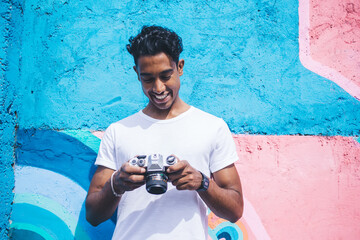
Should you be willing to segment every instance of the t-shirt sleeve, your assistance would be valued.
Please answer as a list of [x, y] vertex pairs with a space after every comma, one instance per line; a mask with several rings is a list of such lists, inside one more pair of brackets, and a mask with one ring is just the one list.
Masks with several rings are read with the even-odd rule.
[[224, 120], [221, 119], [221, 123], [216, 136], [215, 142], [210, 158], [210, 168], [211, 172], [215, 172], [220, 170], [230, 165], [238, 160], [238, 156], [236, 151], [236, 147], [230, 131], [227, 125]]
[[116, 159], [115, 154], [115, 148], [113, 131], [113, 127], [111, 124], [106, 130], [101, 141], [96, 161], [95, 160], [95, 165], [99, 165], [104, 166], [111, 169], [116, 170], [116, 166], [115, 159]]

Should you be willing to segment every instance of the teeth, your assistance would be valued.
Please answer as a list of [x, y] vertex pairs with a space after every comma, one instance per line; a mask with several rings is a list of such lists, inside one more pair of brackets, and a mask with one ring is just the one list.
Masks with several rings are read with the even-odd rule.
[[156, 99], [163, 100], [165, 98], [166, 98], [167, 95], [154, 95]]

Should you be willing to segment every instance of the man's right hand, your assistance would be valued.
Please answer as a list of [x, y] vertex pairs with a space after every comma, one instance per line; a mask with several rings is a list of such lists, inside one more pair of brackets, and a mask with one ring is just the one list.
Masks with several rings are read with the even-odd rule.
[[118, 171], [116, 171], [113, 177], [113, 184], [115, 192], [119, 194], [123, 194], [126, 191], [131, 191], [145, 184], [145, 175], [144, 175], [146, 171], [144, 167], [134, 166], [126, 162], [121, 167]]
[[113, 186], [116, 193], [122, 194], [126, 191], [130, 191], [142, 186], [145, 182], [145, 168], [131, 165], [127, 162], [122, 165], [120, 169], [114, 173], [114, 171], [115, 170], [102, 166], [98, 166], [97, 170], [96, 170], [89, 187], [88, 194], [85, 202], [86, 210], [86, 218], [94, 227], [110, 218], [114, 213], [121, 198], [115, 196], [113, 193], [111, 188], [110, 179], [113, 173]]

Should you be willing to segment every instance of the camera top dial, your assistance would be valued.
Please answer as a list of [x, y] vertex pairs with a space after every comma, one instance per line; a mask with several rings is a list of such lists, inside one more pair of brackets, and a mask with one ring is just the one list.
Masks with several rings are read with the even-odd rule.
[[171, 156], [173, 155], [169, 156], [168, 156], [166, 160], [166, 163], [169, 165], [174, 165], [176, 163], [176, 159], [175, 156]]

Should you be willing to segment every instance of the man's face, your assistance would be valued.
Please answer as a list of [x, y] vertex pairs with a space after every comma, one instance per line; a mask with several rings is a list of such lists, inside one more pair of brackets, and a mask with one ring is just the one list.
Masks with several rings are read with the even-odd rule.
[[149, 103], [148, 107], [154, 110], [158, 111], [165, 110], [169, 110], [172, 106], [176, 107], [176, 103], [179, 102], [179, 98], [178, 94], [180, 87], [180, 77], [183, 73], [184, 59], [179, 60], [177, 66], [174, 61], [164, 53], [160, 53], [153, 56], [142, 56], [138, 58], [138, 65], [134, 67], [134, 71], [135, 70], [142, 85], [143, 92], [149, 99]]

